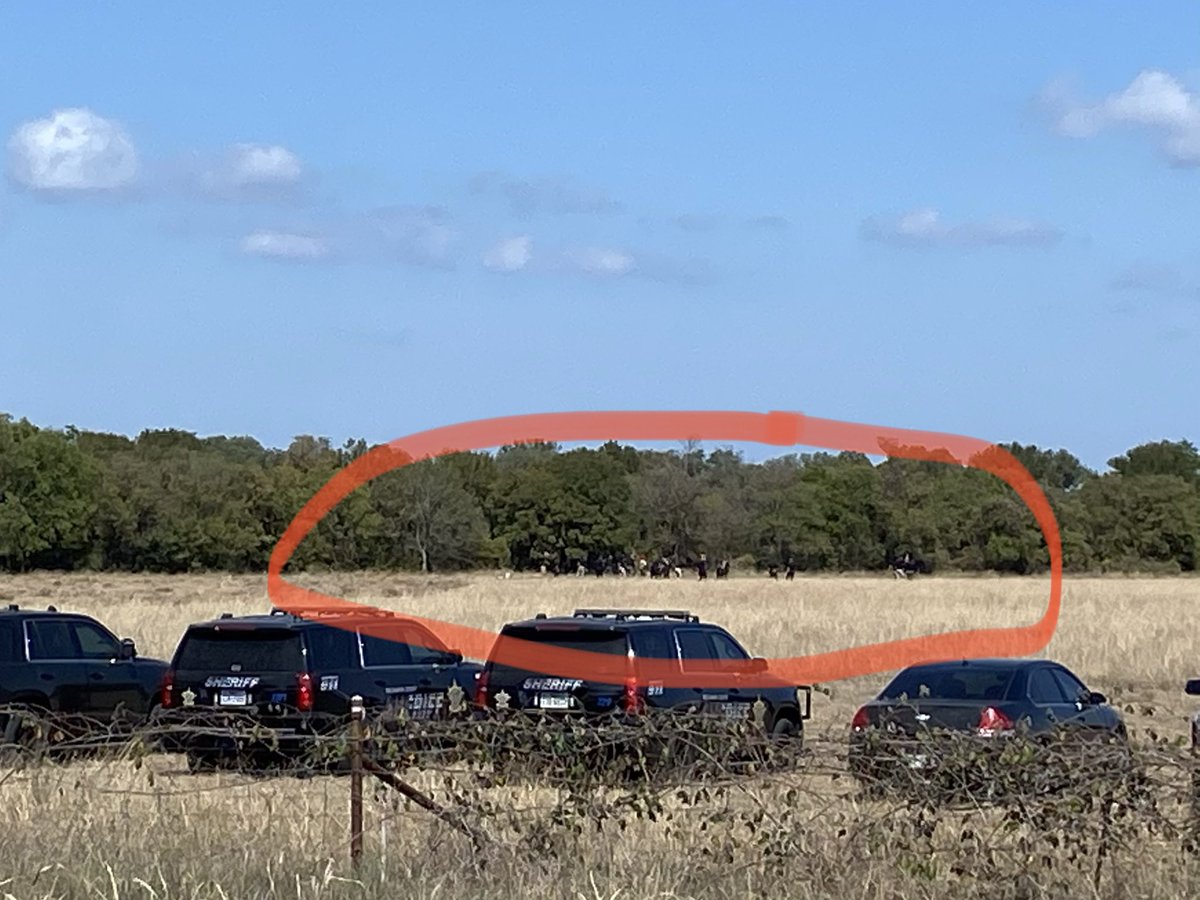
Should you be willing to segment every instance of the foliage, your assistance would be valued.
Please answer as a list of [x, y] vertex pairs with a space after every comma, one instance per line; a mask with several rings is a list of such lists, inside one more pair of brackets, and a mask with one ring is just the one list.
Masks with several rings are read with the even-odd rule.
[[[451, 570], [482, 567], [573, 572], [577, 567], [610, 572], [641, 557], [690, 567], [700, 558], [736, 560], [735, 571], [789, 565], [808, 571], [879, 571], [906, 552], [938, 571], [1045, 572], [1049, 558], [1034, 518], [1008, 486], [987, 473], [955, 465], [891, 457], [878, 464], [856, 453], [792, 455], [751, 464], [729, 448], [704, 452], [693, 442], [676, 451], [640, 450], [610, 442], [591, 450], [534, 442], [487, 452], [460, 452], [399, 468], [354, 491], [304, 540], [290, 564], [294, 568]], [[337, 471], [370, 449], [362, 440], [335, 447], [325, 438], [298, 435], [284, 450], [268, 449], [249, 437], [203, 437], [172, 429], [144, 431], [136, 437], [42, 428], [0, 414], [0, 569], [109, 569], [145, 572], [262, 571], [275, 543], [305, 504]], [[1091, 472], [1067, 451], [1003, 444], [1037, 479], [1058, 516], [1068, 571], [1195, 571], [1200, 537], [1200, 454], [1188, 441], [1165, 441], [1137, 446], [1112, 459], [1109, 473]]]

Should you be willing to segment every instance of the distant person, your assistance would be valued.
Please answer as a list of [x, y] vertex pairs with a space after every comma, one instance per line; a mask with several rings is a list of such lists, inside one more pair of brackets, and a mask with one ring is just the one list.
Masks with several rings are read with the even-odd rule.
[[789, 558], [787, 565], [785, 577], [787, 581], [793, 581], [796, 573], [796, 567], [793, 560]]
[[707, 563], [705, 554], [701, 554], [700, 558], [697, 564], [697, 572], [699, 580], [706, 580], [707, 576]]

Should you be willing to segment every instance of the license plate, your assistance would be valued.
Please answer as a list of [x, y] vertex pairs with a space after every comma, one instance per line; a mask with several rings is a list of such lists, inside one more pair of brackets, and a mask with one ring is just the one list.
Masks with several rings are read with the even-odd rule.
[[410, 694], [405, 701], [405, 709], [412, 718], [424, 719], [434, 717], [441, 707], [444, 695], [437, 693]]
[[225, 706], [245, 706], [249, 704], [249, 699], [248, 692], [244, 690], [221, 690], [218, 695], [218, 705]]
[[542, 709], [569, 709], [571, 705], [571, 699], [569, 695], [563, 694], [540, 694], [538, 700], [538, 707]]
[[748, 716], [750, 705], [745, 703], [731, 703], [720, 703], [720, 711], [726, 718], [735, 719], [743, 719]]

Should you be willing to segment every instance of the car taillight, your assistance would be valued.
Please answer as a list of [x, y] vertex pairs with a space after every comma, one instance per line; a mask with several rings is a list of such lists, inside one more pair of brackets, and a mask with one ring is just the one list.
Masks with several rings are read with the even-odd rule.
[[310, 711], [313, 709], [314, 699], [311, 676], [306, 673], [302, 673], [297, 676], [297, 708], [301, 711]]
[[477, 674], [475, 690], [474, 701], [475, 706], [481, 710], [486, 710], [488, 705], [488, 673], [486, 669]]
[[979, 735], [993, 735], [1014, 730], [1014, 724], [1012, 720], [1002, 712], [994, 707], [988, 706], [981, 712], [977, 728]]
[[174, 674], [171, 670], [164, 674], [160, 689], [160, 703], [163, 708], [170, 708], [174, 706], [175, 699], [174, 692]]
[[644, 708], [644, 702], [639, 693], [639, 683], [635, 675], [629, 675], [625, 680], [623, 700], [623, 705], [626, 712], [636, 714], [642, 712]]
[[857, 732], [863, 731], [867, 729], [869, 725], [869, 717], [866, 707], [860, 707], [855, 714], [851, 723], [851, 727], [852, 731]]

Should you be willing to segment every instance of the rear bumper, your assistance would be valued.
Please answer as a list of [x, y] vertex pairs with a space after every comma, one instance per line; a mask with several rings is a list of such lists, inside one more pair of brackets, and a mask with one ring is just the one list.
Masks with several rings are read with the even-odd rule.
[[329, 731], [335, 723], [307, 713], [261, 716], [246, 712], [195, 708], [183, 709], [157, 710], [150, 720], [150, 726], [160, 748], [168, 752], [234, 747], [271, 749], [283, 752], [302, 750], [320, 735]]

